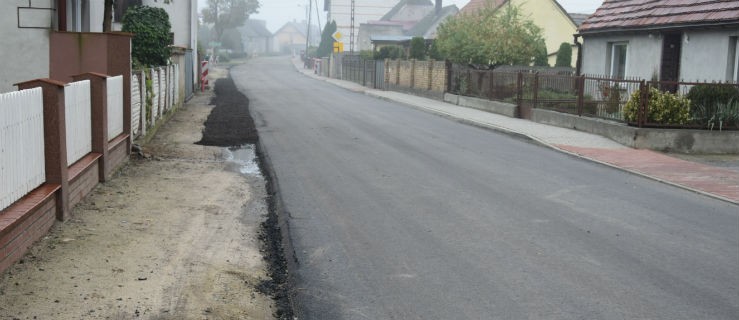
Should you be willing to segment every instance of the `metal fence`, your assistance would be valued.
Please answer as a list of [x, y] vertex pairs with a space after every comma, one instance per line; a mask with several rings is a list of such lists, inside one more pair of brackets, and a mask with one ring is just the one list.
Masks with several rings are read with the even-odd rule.
[[22, 197], [45, 182], [44, 126], [43, 121], [43, 94], [41, 88], [32, 89], [0, 94], [0, 154], [0, 210], [3, 210]]
[[123, 133], [123, 76], [118, 76], [106, 78], [107, 100], [107, 118], [108, 140], [111, 140]]
[[67, 165], [70, 166], [92, 151], [92, 132], [90, 83], [89, 79], [71, 83], [64, 88], [65, 102], [65, 119], [67, 143]]
[[[376, 60], [364, 59], [357, 55], [344, 55], [341, 64], [341, 79], [350, 81], [373, 88], [378, 88]], [[382, 86], [382, 83], [378, 84]]]
[[[739, 85], [732, 83], [669, 82], [663, 81], [649, 82], [635, 78], [617, 79], [604, 76], [592, 75], [577, 76], [564, 69], [549, 70], [509, 67], [487, 70], [476, 69], [469, 66], [455, 64], [448, 68], [448, 92], [462, 95], [506, 102], [519, 105], [522, 118], [529, 118], [531, 108], [545, 109], [582, 116], [593, 117], [623, 122], [638, 126], [683, 128], [724, 129], [739, 129]], [[682, 109], [676, 106], [669, 106], [667, 111], [654, 99], [649, 99], [656, 88], [660, 92], [667, 92], [677, 99], [689, 98], [691, 90], [698, 86], [711, 86], [723, 88], [720, 95], [736, 97], [730, 101], [726, 98], [720, 103], [699, 104], [695, 101], [683, 101]], [[663, 115], [681, 111], [679, 118], [667, 118]], [[635, 99], [631, 109], [627, 110], [627, 103], [635, 97], [640, 99]]]

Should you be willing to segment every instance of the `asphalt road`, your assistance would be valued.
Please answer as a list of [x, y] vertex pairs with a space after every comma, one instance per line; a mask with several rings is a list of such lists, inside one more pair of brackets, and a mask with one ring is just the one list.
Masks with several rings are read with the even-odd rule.
[[739, 207], [583, 160], [501, 134], [476, 128], [406, 107], [345, 90], [298, 74], [286, 58], [256, 59], [230, 70], [238, 87], [248, 96], [261, 139], [273, 167], [288, 218], [298, 268], [290, 271], [297, 282], [292, 292], [299, 319], [735, 319], [739, 316]]

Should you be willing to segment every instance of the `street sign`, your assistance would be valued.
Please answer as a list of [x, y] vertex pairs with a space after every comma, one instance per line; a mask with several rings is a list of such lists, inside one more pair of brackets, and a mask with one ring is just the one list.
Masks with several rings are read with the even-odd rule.
[[337, 31], [332, 34], [332, 37], [335, 41], [340, 42], [342, 37], [342, 33], [341, 35], [340, 31]]
[[336, 53], [340, 53], [344, 52], [344, 46], [343, 42], [341, 42], [337, 41], [333, 43], [333, 52]]

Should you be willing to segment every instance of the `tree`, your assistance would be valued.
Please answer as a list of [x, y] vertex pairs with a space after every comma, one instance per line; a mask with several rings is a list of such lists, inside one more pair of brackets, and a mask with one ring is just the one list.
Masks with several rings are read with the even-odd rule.
[[535, 52], [534, 62], [534, 66], [544, 66], [549, 67], [548, 60], [548, 56], [547, 52], [546, 45], [543, 39], [541, 39], [541, 40], [537, 42], [536, 53]]
[[439, 52], [451, 60], [458, 63], [490, 64], [495, 65], [529, 65], [536, 54], [536, 44], [542, 39], [541, 30], [530, 20], [523, 17], [518, 6], [506, 5], [502, 8], [496, 8], [490, 4], [475, 13], [458, 15], [447, 20], [441, 25], [438, 31], [437, 38]]
[[333, 44], [334, 40], [332, 37], [333, 33], [335, 33], [337, 29], [337, 25], [335, 21], [327, 22], [327, 23], [323, 30], [321, 37], [321, 41], [318, 48], [316, 52], [317, 57], [325, 57], [330, 55], [333, 51]]
[[570, 44], [563, 42], [560, 46], [556, 58], [556, 62], [555, 67], [571, 67], [572, 53], [572, 48]]
[[409, 58], [414, 59], [420, 60], [424, 60], [426, 55], [426, 48], [425, 41], [423, 37], [413, 37], [411, 41], [410, 47]]
[[202, 10], [203, 21], [207, 23], [212, 23], [216, 40], [221, 41], [225, 30], [232, 29], [242, 26], [251, 14], [257, 13], [260, 5], [258, 0], [207, 0], [207, 7]]
[[171, 27], [168, 14], [164, 9], [146, 6], [135, 6], [128, 8], [122, 20], [122, 31], [135, 34], [132, 40], [132, 55], [134, 62], [142, 64], [146, 66], [154, 66], [165, 65], [170, 56], [171, 31]]

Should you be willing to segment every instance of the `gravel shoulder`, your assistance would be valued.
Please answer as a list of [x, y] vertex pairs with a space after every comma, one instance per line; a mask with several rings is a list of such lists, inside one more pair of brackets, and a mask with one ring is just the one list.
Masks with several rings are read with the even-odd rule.
[[[214, 93], [210, 92], [196, 97], [181, 108], [144, 148], [146, 159], [134, 159], [122, 168], [112, 180], [98, 186], [81, 204], [74, 207], [71, 220], [55, 225], [49, 235], [34, 245], [22, 261], [0, 275], [0, 319], [271, 319], [276, 312], [272, 297], [261, 293], [259, 287], [270, 280], [268, 266], [261, 251], [260, 226], [268, 214], [264, 179], [258, 171], [244, 170], [255, 159], [234, 159], [228, 149], [194, 144], [202, 139], [203, 124], [215, 106], [209, 104]], [[223, 76], [225, 71], [213, 73]]]

